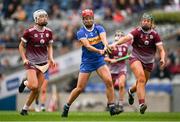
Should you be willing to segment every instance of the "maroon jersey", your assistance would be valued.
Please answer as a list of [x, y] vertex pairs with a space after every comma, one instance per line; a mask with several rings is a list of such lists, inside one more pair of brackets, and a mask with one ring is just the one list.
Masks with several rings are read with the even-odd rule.
[[46, 63], [48, 59], [48, 57], [47, 46], [51, 43], [53, 43], [52, 35], [52, 31], [49, 28], [45, 27], [41, 31], [39, 30], [34, 26], [35, 27], [30, 28], [26, 30], [25, 31], [22, 37], [21, 38], [22, 41], [26, 43], [26, 54], [25, 54], [28, 60], [32, 63], [37, 64]]
[[[128, 52], [128, 46], [131, 44], [129, 43], [124, 43], [126, 44], [119, 45], [118, 44], [114, 50], [113, 49], [111, 55], [108, 56], [112, 59], [116, 59], [126, 56]], [[112, 64], [110, 64], [109, 69], [110, 67], [111, 74], [119, 74], [121, 72], [126, 72], [127, 71], [126, 67], [125, 60]]]
[[133, 39], [132, 46], [133, 48], [131, 56], [134, 57], [135, 57], [145, 64], [152, 63], [154, 62], [154, 60], [156, 49], [156, 45], [158, 45], [162, 44], [162, 42], [158, 34], [155, 30], [151, 29], [150, 31], [146, 32], [143, 31], [141, 27], [138, 27], [136, 28], [129, 34], [132, 38]]

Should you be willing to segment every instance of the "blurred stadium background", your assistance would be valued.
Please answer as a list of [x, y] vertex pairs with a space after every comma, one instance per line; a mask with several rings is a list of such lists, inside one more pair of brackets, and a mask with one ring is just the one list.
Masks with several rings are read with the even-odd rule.
[[[22, 79], [26, 76], [18, 50], [19, 39], [23, 33], [24, 29], [33, 24], [32, 12], [41, 8], [46, 10], [49, 15], [49, 22], [48, 26], [54, 31], [54, 53], [55, 59], [58, 64], [57, 69], [50, 69], [50, 79], [48, 83], [48, 94], [46, 104], [47, 111], [55, 111], [62, 110], [62, 106], [66, 100], [70, 92], [76, 85], [77, 78], [80, 62], [81, 50], [77, 43], [76, 35], [76, 31], [81, 25], [80, 11], [86, 8], [92, 8], [95, 12], [95, 16], [96, 22], [102, 24], [106, 28], [108, 40], [112, 42], [115, 30], [120, 29], [127, 33], [134, 27], [139, 24], [139, 19], [143, 12], [152, 12], [154, 16], [157, 27], [156, 28], [160, 34], [165, 46], [167, 54], [167, 66], [162, 72], [158, 66], [158, 55], [156, 58], [155, 66], [146, 88], [147, 92], [147, 101], [148, 107], [147, 111], [152, 112], [180, 112], [180, 107], [179, 103], [180, 99], [179, 95], [180, 91], [180, 15], [180, 0], [93, 0], [17, 0], [0, 0], [0, 111], [5, 110], [20, 110], [24, 104], [26, 96], [29, 91], [27, 90], [22, 94], [18, 94], [18, 87]], [[72, 106], [72, 111], [105, 111], [106, 108], [105, 87], [97, 75], [93, 73], [85, 90], [75, 102]], [[130, 70], [128, 71], [127, 88], [136, 81]], [[126, 106], [124, 111], [137, 111], [137, 100], [135, 106]], [[32, 111], [34, 107], [32, 104]]]

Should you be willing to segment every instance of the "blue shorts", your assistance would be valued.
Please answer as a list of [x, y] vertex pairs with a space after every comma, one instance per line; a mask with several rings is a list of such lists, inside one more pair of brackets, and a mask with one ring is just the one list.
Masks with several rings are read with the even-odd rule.
[[92, 72], [96, 70], [107, 63], [103, 62], [105, 61], [99, 61], [101, 62], [91, 63], [81, 63], [80, 68], [80, 72], [87, 73], [88, 73]]
[[45, 79], [48, 80], [49, 80], [49, 71], [47, 70], [44, 74]]

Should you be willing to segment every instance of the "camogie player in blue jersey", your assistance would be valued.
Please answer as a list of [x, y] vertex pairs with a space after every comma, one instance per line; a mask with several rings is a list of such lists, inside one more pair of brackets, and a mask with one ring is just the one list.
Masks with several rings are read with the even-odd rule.
[[94, 71], [98, 72], [97, 73], [101, 78], [104, 82], [107, 88], [106, 93], [108, 101], [108, 105], [111, 117], [112, 116], [120, 113], [118, 109], [115, 108], [114, 101], [114, 91], [111, 74], [104, 60], [104, 58], [103, 54], [104, 54], [108, 44], [106, 37], [106, 33], [103, 27], [94, 23], [94, 15], [93, 11], [89, 9], [85, 9], [84, 11], [83, 9], [81, 16], [82, 16], [83, 26], [77, 33], [77, 37], [79, 41], [82, 45], [82, 56], [80, 68], [80, 72], [78, 78], [78, 82], [76, 88], [72, 90], [72, 91], [68, 99], [66, 104], [64, 106], [63, 111], [61, 116], [64, 117], [68, 117], [68, 113], [70, 106], [73, 102], [79, 95], [82, 92], [86, 85], [91, 73]]

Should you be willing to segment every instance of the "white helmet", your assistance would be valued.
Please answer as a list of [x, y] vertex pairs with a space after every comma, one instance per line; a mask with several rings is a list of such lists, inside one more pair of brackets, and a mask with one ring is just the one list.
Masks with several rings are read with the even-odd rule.
[[119, 39], [125, 35], [123, 31], [119, 30], [118, 29], [115, 33], [115, 41], [119, 40]]
[[36, 24], [37, 22], [37, 21], [40, 15], [48, 15], [46, 11], [43, 9], [38, 9], [40, 10], [36, 10], [33, 14], [33, 17]]

